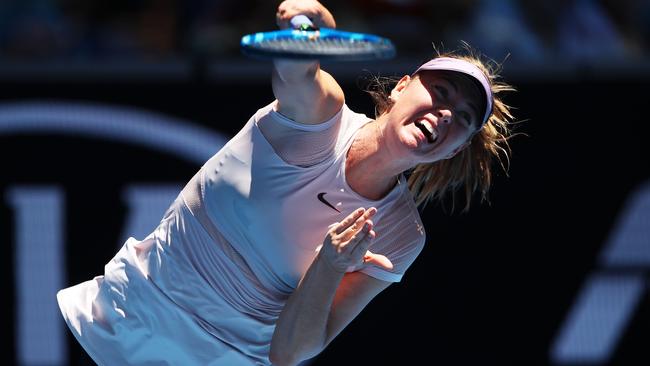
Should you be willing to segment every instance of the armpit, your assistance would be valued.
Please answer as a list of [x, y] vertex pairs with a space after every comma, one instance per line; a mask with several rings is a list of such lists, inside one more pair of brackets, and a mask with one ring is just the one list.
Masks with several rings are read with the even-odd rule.
[[289, 164], [304, 167], [312, 166], [326, 160], [333, 154], [341, 124], [342, 109], [328, 121], [314, 125], [303, 125], [291, 120], [274, 110], [263, 116], [257, 122], [258, 128], [280, 158]]

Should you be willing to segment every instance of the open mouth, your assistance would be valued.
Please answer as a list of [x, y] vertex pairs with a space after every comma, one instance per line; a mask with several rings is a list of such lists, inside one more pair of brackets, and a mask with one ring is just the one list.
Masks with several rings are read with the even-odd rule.
[[424, 119], [420, 119], [415, 122], [415, 126], [419, 128], [423, 133], [427, 139], [428, 143], [432, 143], [436, 141], [438, 137], [438, 133], [437, 132], [433, 127], [430, 122]]

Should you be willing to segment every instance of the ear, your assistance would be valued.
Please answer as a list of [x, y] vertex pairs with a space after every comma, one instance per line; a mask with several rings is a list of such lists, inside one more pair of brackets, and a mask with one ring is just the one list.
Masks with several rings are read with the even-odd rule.
[[390, 94], [390, 98], [394, 101], [393, 102], [397, 100], [403, 91], [411, 80], [411, 77], [408, 75], [404, 75], [398, 82], [392, 90]]

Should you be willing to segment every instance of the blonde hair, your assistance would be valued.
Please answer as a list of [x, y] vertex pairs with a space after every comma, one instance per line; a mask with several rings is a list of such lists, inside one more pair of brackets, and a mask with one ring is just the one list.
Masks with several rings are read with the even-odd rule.
[[[490, 60], [485, 61], [465, 44], [466, 53], [461, 54], [457, 51], [444, 53], [437, 52], [437, 57], [451, 57], [464, 60], [473, 64], [480, 68], [490, 81], [493, 98], [493, 111], [485, 125], [472, 137], [468, 146], [459, 152], [452, 158], [431, 163], [419, 164], [407, 173], [409, 188], [418, 206], [424, 206], [431, 201], [437, 201], [443, 204], [447, 198], [451, 198], [452, 210], [454, 210], [458, 192], [463, 189], [465, 201], [463, 212], [469, 210], [471, 199], [475, 192], [480, 192], [481, 202], [488, 201], [488, 192], [492, 182], [492, 165], [494, 160], [498, 161], [501, 167], [507, 174], [511, 152], [508, 141], [512, 136], [513, 117], [510, 106], [504, 103], [500, 97], [504, 92], [515, 91], [514, 87], [498, 80], [501, 66]], [[393, 85], [398, 79], [374, 77], [371, 86], [366, 89], [375, 102], [375, 115], [379, 116], [389, 111], [392, 106], [389, 85]]]

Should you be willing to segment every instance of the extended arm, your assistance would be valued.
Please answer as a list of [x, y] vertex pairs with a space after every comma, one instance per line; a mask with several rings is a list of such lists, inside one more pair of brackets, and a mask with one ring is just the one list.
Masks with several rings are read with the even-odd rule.
[[[305, 124], [315, 124], [326, 121], [339, 111], [344, 101], [344, 95], [342, 89], [331, 75], [320, 68], [320, 64], [317, 60], [308, 61], [282, 60], [278, 59], [273, 61], [272, 84], [274, 95], [278, 101], [277, 108], [278, 112], [297, 122]], [[277, 23], [282, 28], [288, 27], [290, 19], [297, 15], [305, 15], [311, 19], [315, 25], [321, 27], [336, 28], [335, 20], [329, 11], [316, 0], [288, 0], [281, 3], [278, 8]]]

